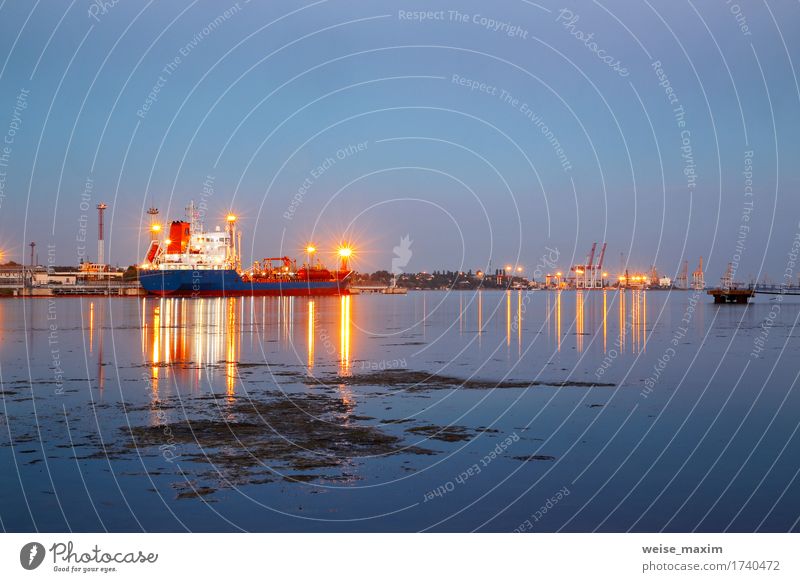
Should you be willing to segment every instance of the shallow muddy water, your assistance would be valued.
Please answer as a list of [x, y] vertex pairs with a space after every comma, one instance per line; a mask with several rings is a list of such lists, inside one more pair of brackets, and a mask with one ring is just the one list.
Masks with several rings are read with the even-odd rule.
[[79, 298], [0, 300], [0, 458], [4, 467], [0, 497], [0, 524], [7, 531], [516, 531], [797, 531], [800, 504], [797, 376], [800, 346], [797, 298], [758, 298], [750, 306], [714, 306], [706, 295], [692, 292], [479, 292], [463, 291], [320, 298], [193, 299]]

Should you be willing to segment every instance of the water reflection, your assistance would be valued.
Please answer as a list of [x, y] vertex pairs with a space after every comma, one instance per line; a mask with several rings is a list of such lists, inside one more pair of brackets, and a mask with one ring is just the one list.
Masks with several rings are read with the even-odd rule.
[[351, 330], [351, 318], [350, 313], [351, 299], [351, 295], [345, 295], [340, 298], [340, 366], [340, 374], [345, 375], [349, 373], [350, 369], [350, 352]]
[[142, 302], [142, 350], [146, 363], [151, 367], [153, 392], [159, 393], [159, 380], [172, 374], [183, 384], [198, 390], [204, 366], [223, 365], [226, 393], [231, 397], [235, 393], [242, 336], [241, 323], [243, 303], [233, 298], [224, 299], [144, 298]]
[[556, 300], [556, 307], [557, 343], [559, 352], [561, 348], [561, 300], [562, 292], [558, 290]]
[[511, 339], [511, 301], [511, 292], [509, 289], [506, 293], [506, 345], [510, 347]]
[[307, 335], [307, 365], [310, 373], [313, 369], [314, 365], [315, 324], [315, 304], [314, 300], [308, 300]]
[[459, 334], [463, 334], [464, 329], [463, 324], [464, 302], [464, 292], [460, 293], [459, 294]]
[[90, 303], [89, 324], [89, 350], [91, 354], [93, 351], [94, 327], [94, 302]]
[[[634, 354], [647, 351], [647, 292], [642, 290], [608, 290], [598, 291], [576, 290], [559, 290], [540, 293], [544, 296], [539, 304], [544, 311], [539, 315], [527, 305], [531, 300], [522, 297], [526, 293], [519, 290], [515, 299], [510, 290], [497, 295], [499, 302], [494, 304], [492, 317], [501, 325], [504, 319], [505, 329], [500, 332], [508, 348], [516, 335], [518, 357], [523, 357], [526, 350], [522, 349], [525, 333], [534, 333], [538, 326], [535, 321], [543, 321], [541, 327], [546, 330], [547, 343], [560, 352], [562, 348], [573, 349], [579, 354], [589, 349], [607, 354], [610, 349], [620, 353], [630, 352]], [[475, 307], [480, 323], [483, 318], [483, 307], [479, 301]], [[459, 320], [464, 317], [463, 310], [468, 308], [461, 299], [459, 306]], [[531, 322], [529, 330], [524, 328], [523, 312]], [[565, 340], [574, 336], [575, 343], [564, 344]], [[614, 310], [618, 311], [616, 324], [613, 317]], [[490, 301], [491, 294], [485, 297]], [[572, 299], [574, 293], [574, 312]]]
[[[631, 346], [631, 353], [637, 353], [644, 351], [646, 344], [645, 336], [646, 334], [646, 292], [641, 290], [632, 290], [630, 301], [630, 314], [631, 320], [630, 324]], [[627, 323], [625, 329], [626, 333], [628, 329]]]
[[[103, 360], [103, 330], [104, 326], [103, 315], [103, 304], [99, 304], [97, 322], [95, 316], [95, 304], [93, 300], [89, 305], [89, 354], [93, 355], [96, 353], [98, 389], [103, 390], [105, 387], [105, 378]], [[95, 340], [95, 330], [97, 330], [97, 340]]]
[[618, 349], [620, 353], [624, 353], [625, 349], [626, 327], [626, 313], [625, 309], [626, 297], [626, 292], [623, 290], [618, 293], [619, 311], [618, 330], [619, 334], [618, 345]]
[[230, 297], [227, 301], [227, 324], [225, 333], [227, 350], [226, 351], [226, 389], [227, 395], [231, 398], [235, 395], [235, 391], [237, 376], [237, 368], [239, 357], [241, 350], [241, 334], [238, 325], [239, 318], [237, 317], [236, 300]]
[[281, 336], [285, 343], [291, 342], [294, 330], [294, 311], [295, 297], [293, 296], [280, 297], [278, 315], [280, 324]]
[[[352, 298], [348, 296], [326, 298], [176, 298], [142, 298], [141, 345], [144, 362], [150, 368], [153, 390], [158, 393], [161, 380], [171, 376], [175, 378], [176, 384], [198, 390], [206, 372], [207, 381], [214, 383], [215, 375], [208, 370], [218, 369], [227, 394], [232, 397], [236, 393], [243, 336], [249, 334], [249, 344], [260, 341], [264, 344], [263, 354], [269, 351], [269, 344], [275, 341], [297, 354], [310, 373], [320, 362], [320, 358], [334, 364], [342, 376], [352, 372]], [[90, 330], [95, 327], [93, 311], [89, 311]], [[97, 342], [90, 331], [90, 342]], [[318, 335], [321, 349], [317, 350]]]
[[517, 313], [516, 317], [517, 331], [518, 356], [521, 356], [522, 344], [522, 291], [518, 291], [517, 296]]
[[[143, 358], [151, 371], [153, 390], [159, 392], [165, 378], [175, 378], [174, 385], [198, 390], [203, 382], [215, 383], [231, 397], [236, 393], [243, 339], [248, 339], [248, 351], [259, 350], [262, 355], [290, 349], [308, 373], [335, 371], [341, 375], [353, 374], [355, 306], [359, 298], [344, 296], [309, 298], [250, 298], [142, 299], [141, 342]], [[479, 292], [474, 296], [461, 295], [451, 317], [458, 318], [458, 329], [452, 331], [462, 336], [469, 327], [466, 322], [477, 319], [478, 349], [481, 336], [487, 336], [487, 330], [509, 349], [514, 341], [520, 359], [535, 343], [536, 330], [546, 326], [548, 342], [557, 352], [565, 348], [581, 353], [587, 350], [639, 353], [647, 349], [647, 292], [638, 290], [618, 291], [566, 291], [540, 292], [530, 298], [526, 292], [509, 290], [501, 293]], [[102, 358], [102, 305], [94, 304], [88, 308], [89, 350]], [[418, 309], [427, 316], [426, 298], [420, 293]], [[618, 314], [617, 330], [609, 313], [616, 309]], [[362, 323], [370, 327], [382, 324], [378, 313], [378, 320]], [[97, 377], [104, 383], [101, 366]]]
[[603, 294], [603, 352], [606, 353], [607, 351], [607, 315], [608, 311], [607, 306], [607, 293], [604, 289]]
[[642, 302], [643, 306], [642, 311], [643, 315], [642, 322], [642, 329], [643, 339], [642, 350], [646, 353], [647, 341], [647, 293], [642, 292]]
[[576, 341], [578, 352], [582, 352], [584, 344], [584, 292], [580, 290], [576, 292]]
[[482, 334], [483, 328], [483, 292], [479, 290], [477, 296], [478, 324], [478, 333], [479, 339]]

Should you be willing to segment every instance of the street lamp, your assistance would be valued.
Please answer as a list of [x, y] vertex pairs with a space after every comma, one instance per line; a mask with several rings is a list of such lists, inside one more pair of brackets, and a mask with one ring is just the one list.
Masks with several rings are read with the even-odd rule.
[[157, 241], [161, 231], [161, 225], [157, 223], [154, 223], [150, 225], [151, 242], [152, 241], [153, 242]]
[[337, 253], [340, 258], [340, 270], [344, 271], [349, 269], [349, 259], [352, 257], [353, 251], [351, 247], [345, 245], [338, 248]]
[[317, 251], [316, 247], [312, 244], [308, 244], [305, 249], [307, 257], [307, 268], [310, 270], [312, 267], [312, 257]]

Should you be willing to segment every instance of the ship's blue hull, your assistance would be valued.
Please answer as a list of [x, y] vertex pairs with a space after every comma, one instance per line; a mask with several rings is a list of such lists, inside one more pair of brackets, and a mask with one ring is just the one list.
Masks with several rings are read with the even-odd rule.
[[210, 297], [230, 296], [295, 295], [313, 296], [318, 295], [339, 295], [348, 294], [347, 282], [338, 280], [322, 281], [245, 282], [235, 270], [142, 270], [138, 273], [140, 284], [150, 294], [161, 296]]

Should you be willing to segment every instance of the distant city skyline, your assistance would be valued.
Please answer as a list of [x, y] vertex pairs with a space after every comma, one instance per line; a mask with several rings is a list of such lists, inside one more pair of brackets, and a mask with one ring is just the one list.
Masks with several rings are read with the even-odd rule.
[[0, 45], [5, 56], [0, 67], [0, 241], [3, 260], [27, 261], [30, 241], [36, 241], [41, 263], [49, 249], [58, 265], [96, 259], [96, 204], [106, 202], [106, 260], [122, 266], [139, 263], [149, 238], [147, 208], [159, 207], [161, 219], [180, 219], [189, 200], [204, 204], [211, 228], [233, 209], [242, 222], [244, 262], [281, 253], [299, 258], [309, 240], [324, 250], [346, 240], [355, 246], [354, 268], [363, 271], [391, 270], [403, 237], [413, 241], [404, 269], [410, 272], [501, 268], [508, 263], [531, 271], [549, 249], [557, 249], [561, 268], [583, 262], [593, 242], [608, 242], [607, 265], [615, 272], [622, 252], [632, 270], [656, 268], [673, 277], [687, 260], [691, 271], [703, 255], [709, 283], [735, 262], [737, 279], [782, 277], [797, 250], [800, 209], [796, 114], [800, 93], [790, 62], [800, 62], [795, 31], [797, 6], [742, 7], [735, 14], [726, 3], [693, 7], [580, 2], [567, 8], [551, 2], [387, 2], [271, 2], [267, 5], [243, 1], [226, 3], [47, 3], [5, 2], [0, 10]]

